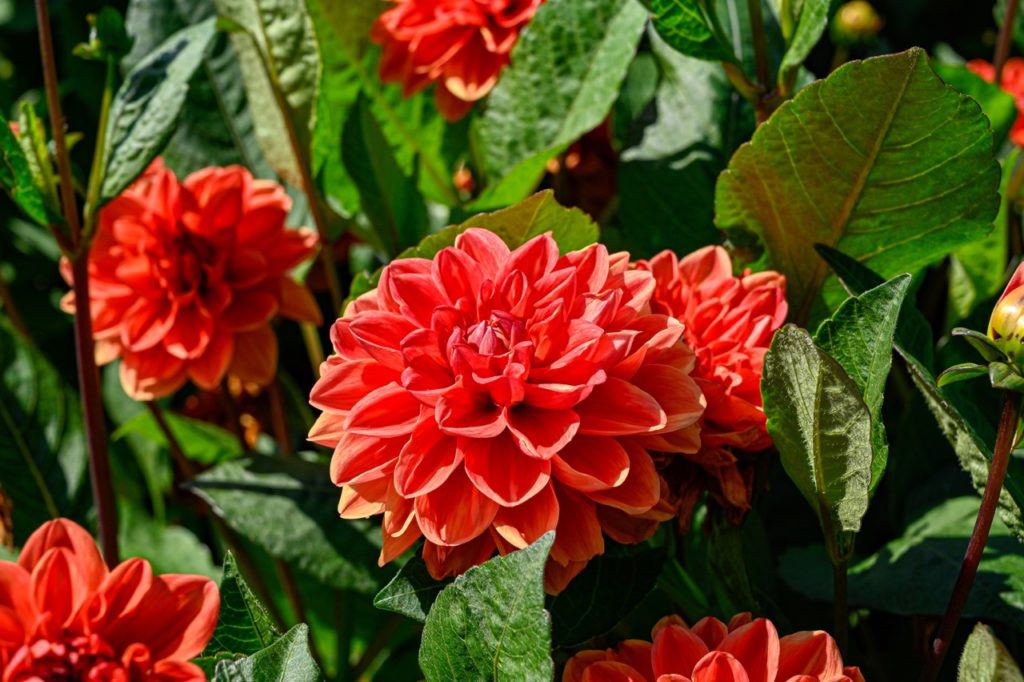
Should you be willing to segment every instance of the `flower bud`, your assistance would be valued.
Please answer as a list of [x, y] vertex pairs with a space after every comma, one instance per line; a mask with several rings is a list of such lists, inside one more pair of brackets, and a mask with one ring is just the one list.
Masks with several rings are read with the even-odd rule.
[[883, 26], [883, 21], [871, 4], [863, 0], [853, 0], [842, 5], [836, 13], [831, 28], [832, 40], [838, 44], [848, 47], [868, 42], [876, 36]]
[[1014, 363], [1018, 364], [1018, 359], [1024, 359], [1024, 310], [1024, 263], [1017, 269], [994, 308], [989, 324], [988, 335]]

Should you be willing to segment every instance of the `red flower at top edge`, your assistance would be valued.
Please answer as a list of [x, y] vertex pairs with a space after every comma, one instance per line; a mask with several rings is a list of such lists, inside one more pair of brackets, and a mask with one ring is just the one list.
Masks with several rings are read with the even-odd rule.
[[[1000, 87], [1014, 98], [1018, 112], [1017, 118], [1010, 132], [1010, 141], [1019, 146], [1024, 146], [1024, 118], [1020, 114], [1024, 109], [1024, 59], [1018, 57], [1008, 58], [1004, 66], [1000, 86]], [[967, 62], [966, 67], [990, 83], [995, 81], [995, 70], [994, 65], [984, 60], [977, 59]]]

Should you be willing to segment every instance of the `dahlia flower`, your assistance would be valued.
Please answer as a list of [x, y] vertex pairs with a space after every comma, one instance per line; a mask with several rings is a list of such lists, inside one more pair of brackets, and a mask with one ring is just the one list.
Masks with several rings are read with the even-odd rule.
[[648, 450], [694, 452], [699, 446], [698, 421], [705, 403], [689, 373], [694, 356], [682, 342], [683, 326], [666, 315], [652, 314], [648, 304], [655, 285], [650, 273], [629, 269], [628, 253], [611, 254], [598, 243], [561, 257], [551, 234], [540, 235], [512, 252], [493, 232], [470, 228], [433, 259], [397, 259], [383, 270], [377, 288], [353, 301], [331, 330], [334, 353], [324, 364], [309, 401], [322, 412], [309, 436], [312, 441], [333, 448], [332, 479], [342, 490], [339, 512], [347, 519], [384, 513], [381, 566], [424, 537], [423, 556], [434, 578], [457, 574], [493, 555], [526, 546], [551, 529], [557, 530], [545, 581], [549, 591], [558, 592], [592, 557], [604, 551], [603, 527], [621, 541], [639, 541], [648, 530], [644, 523], [633, 529], [623, 518], [656, 512], [662, 486]]
[[206, 679], [203, 670], [188, 661], [201, 653], [214, 631], [221, 601], [215, 583], [206, 577], [187, 575], [154, 576], [148, 561], [131, 558], [109, 572], [91, 536], [83, 528], [63, 518], [42, 525], [28, 540], [17, 562], [0, 562], [0, 662], [4, 682], [33, 682], [43, 680], [108, 680], [120, 682], [201, 682]]
[[[1024, 109], [1024, 58], [1013, 57], [1006, 60], [1001, 77], [1000, 87], [1015, 99], [1018, 115], [1009, 135], [1011, 141], [1018, 146], [1024, 146], [1024, 117], [1020, 116], [1020, 112]], [[995, 79], [995, 70], [994, 65], [984, 60], [976, 59], [967, 62], [966, 67], [991, 84]]]
[[651, 300], [651, 311], [676, 317], [685, 327], [685, 341], [696, 353], [696, 364], [692, 375], [706, 397], [707, 405], [701, 424], [701, 450], [680, 463], [676, 457], [666, 473], [678, 496], [681, 520], [686, 527], [700, 491], [707, 489], [720, 504], [735, 515], [749, 510], [752, 469], [738, 459], [734, 451], [758, 451], [771, 446], [761, 402], [760, 383], [764, 357], [775, 331], [783, 324], [787, 313], [784, 276], [772, 271], [734, 276], [728, 252], [719, 246], [707, 246], [679, 260], [671, 251], [662, 252], [649, 261], [638, 261], [636, 268], [653, 273], [657, 285]]
[[735, 615], [728, 625], [714, 618], [704, 618], [691, 628], [675, 616], [662, 619], [652, 631], [653, 643], [637, 640], [627, 640], [614, 649], [584, 651], [571, 658], [564, 670], [562, 682], [754, 682], [865, 682], [857, 667], [844, 667], [839, 649], [832, 637], [822, 631], [804, 631], [780, 638], [773, 624], [764, 618], [752, 620], [749, 613]]
[[[284, 226], [291, 202], [281, 186], [271, 181], [255, 179], [242, 167], [209, 168], [194, 173], [181, 182], [158, 160], [128, 190], [102, 208], [89, 262], [91, 308], [98, 362], [105, 363], [121, 357], [121, 380], [127, 394], [144, 401], [171, 394], [190, 379], [204, 389], [214, 389], [228, 372], [245, 382], [265, 386], [274, 377], [277, 361], [277, 339], [269, 323], [275, 315], [317, 323], [321, 313], [309, 291], [290, 277], [288, 272], [315, 252], [317, 235], [307, 229], [291, 230]], [[73, 313], [77, 305], [72, 292], [63, 300], [64, 309]], [[66, 281], [72, 282], [71, 266], [65, 259], [60, 266]]]
[[474, 103], [488, 94], [498, 80], [499, 73], [509, 63], [509, 55], [523, 27], [528, 23], [543, 0], [394, 0], [395, 6], [381, 14], [372, 28], [371, 38], [384, 47], [379, 72], [383, 81], [403, 83], [404, 95], [409, 96], [436, 82], [435, 99], [439, 112], [450, 121], [461, 119]]

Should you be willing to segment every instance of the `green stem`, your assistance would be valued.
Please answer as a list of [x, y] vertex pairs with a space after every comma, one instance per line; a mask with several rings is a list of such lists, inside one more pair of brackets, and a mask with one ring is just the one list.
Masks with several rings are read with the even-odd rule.
[[[767, 45], [761, 4], [761, 0], [748, 0], [748, 9], [750, 20], [754, 51], [757, 80], [763, 92], [769, 92], [771, 83], [770, 68], [768, 57]], [[763, 101], [759, 105], [755, 103], [755, 107], [758, 117], [758, 123], [764, 122], [770, 112]]]
[[95, 230], [100, 200], [100, 194], [105, 177], [106, 145], [110, 111], [115, 89], [116, 77], [116, 64], [114, 59], [108, 58], [106, 64], [106, 73], [104, 89], [101, 101], [100, 113], [95, 146], [87, 189], [84, 211], [84, 225], [81, 248], [83, 243], [86, 247], [90, 242]]

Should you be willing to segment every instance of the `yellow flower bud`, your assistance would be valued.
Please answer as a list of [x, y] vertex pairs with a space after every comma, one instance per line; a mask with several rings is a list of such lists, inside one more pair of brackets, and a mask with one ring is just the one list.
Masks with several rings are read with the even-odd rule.
[[989, 324], [988, 334], [991, 339], [996, 342], [1011, 360], [1024, 359], [1024, 302], [1024, 285], [1020, 285], [1005, 292], [994, 308]]
[[836, 13], [832, 25], [832, 38], [836, 43], [847, 47], [868, 42], [876, 36], [883, 26], [883, 21], [871, 4], [863, 0], [853, 0], [842, 5]]

